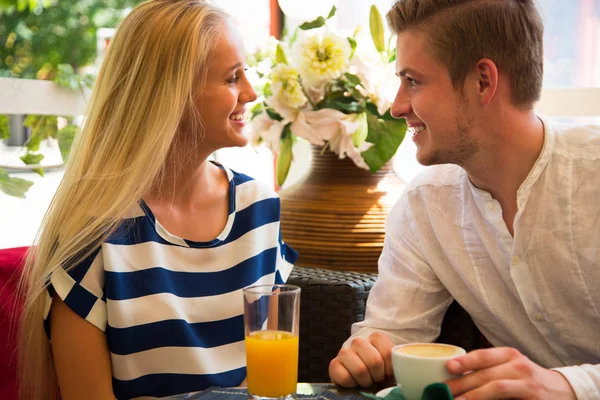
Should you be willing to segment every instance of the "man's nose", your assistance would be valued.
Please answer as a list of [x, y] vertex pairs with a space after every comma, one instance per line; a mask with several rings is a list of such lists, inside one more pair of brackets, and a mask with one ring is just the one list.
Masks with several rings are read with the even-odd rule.
[[410, 102], [408, 98], [405, 94], [402, 86], [400, 86], [390, 110], [391, 115], [395, 118], [399, 118], [406, 117], [411, 111], [411, 106]]

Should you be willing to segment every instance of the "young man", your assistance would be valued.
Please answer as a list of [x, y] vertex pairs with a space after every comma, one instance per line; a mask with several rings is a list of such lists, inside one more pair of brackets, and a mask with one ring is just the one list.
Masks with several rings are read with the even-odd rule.
[[600, 126], [559, 127], [537, 116], [532, 108], [540, 96], [543, 71], [543, 24], [532, 0], [397, 0], [387, 17], [397, 36], [397, 73], [402, 81], [391, 112], [396, 118], [405, 118], [412, 130], [419, 163], [432, 166], [410, 183], [388, 218], [385, 247], [379, 262], [379, 278], [370, 294], [366, 319], [353, 327], [353, 335], [329, 366], [331, 380], [343, 386], [368, 386], [392, 374], [390, 351], [395, 343], [435, 341], [446, 309], [454, 299], [464, 307], [495, 348], [475, 351], [448, 362], [447, 369], [463, 376], [448, 383], [456, 399], [599, 399], [600, 395], [600, 183]]

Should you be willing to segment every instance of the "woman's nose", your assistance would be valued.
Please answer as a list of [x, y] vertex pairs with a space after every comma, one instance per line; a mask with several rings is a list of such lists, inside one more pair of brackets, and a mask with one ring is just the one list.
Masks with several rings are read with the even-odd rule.
[[240, 99], [239, 99], [241, 103], [249, 103], [255, 101], [258, 97], [256, 92], [248, 80], [245, 80], [245, 86], [241, 94], [240, 95]]

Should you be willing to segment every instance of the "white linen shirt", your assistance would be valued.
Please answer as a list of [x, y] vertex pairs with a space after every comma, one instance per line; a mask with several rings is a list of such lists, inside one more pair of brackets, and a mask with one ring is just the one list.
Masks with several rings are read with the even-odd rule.
[[464, 170], [456, 165], [441, 165], [428, 168], [409, 184], [387, 219], [384, 250], [379, 260], [379, 277], [370, 293], [365, 321], [353, 325], [351, 338], [368, 335], [377, 330], [385, 332], [397, 343], [432, 341], [439, 335], [441, 322], [448, 306], [454, 299], [469, 313], [480, 330], [493, 345], [514, 347], [542, 367], [555, 368], [569, 380], [579, 400], [600, 399], [600, 126], [562, 127], [545, 122], [545, 138], [541, 154], [517, 193], [518, 210], [514, 220], [514, 238], [509, 232], [503, 219], [501, 206], [490, 194], [473, 186]]

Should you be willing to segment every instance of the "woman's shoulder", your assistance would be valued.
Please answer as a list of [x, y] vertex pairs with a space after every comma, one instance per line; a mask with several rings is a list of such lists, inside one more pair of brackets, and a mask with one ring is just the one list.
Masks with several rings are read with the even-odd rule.
[[275, 190], [274, 187], [264, 182], [254, 178], [248, 175], [231, 170], [231, 180], [235, 188], [236, 196], [237, 200], [243, 199], [257, 201], [272, 199], [279, 199], [279, 196]]

